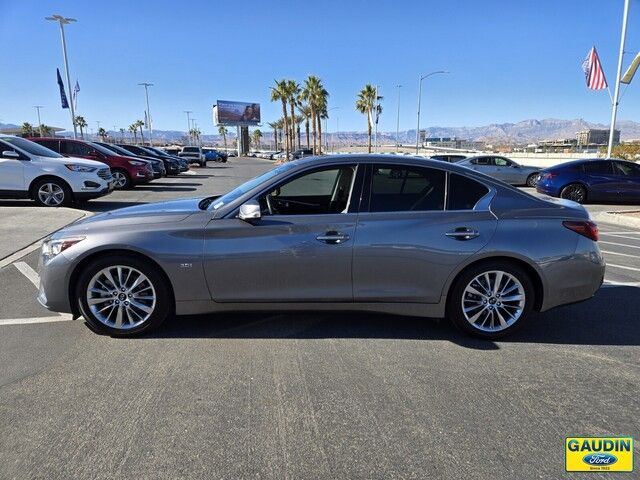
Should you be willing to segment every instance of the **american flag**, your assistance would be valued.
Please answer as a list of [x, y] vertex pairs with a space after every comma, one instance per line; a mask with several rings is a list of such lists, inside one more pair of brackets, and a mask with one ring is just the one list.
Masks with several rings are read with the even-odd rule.
[[599, 90], [607, 88], [608, 86], [595, 46], [589, 51], [589, 52], [582, 65], [583, 70], [585, 74], [587, 87], [593, 90]]

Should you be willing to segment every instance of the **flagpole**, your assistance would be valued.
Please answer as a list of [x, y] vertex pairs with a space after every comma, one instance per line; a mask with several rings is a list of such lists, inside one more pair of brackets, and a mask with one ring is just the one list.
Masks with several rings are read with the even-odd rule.
[[612, 152], [614, 137], [619, 97], [620, 84], [626, 36], [627, 23], [629, 6], [629, 0], [625, 0], [624, 6], [621, 36], [617, 70], [616, 81], [614, 92], [614, 98], [613, 102], [607, 154], [607, 158], [612, 157]]

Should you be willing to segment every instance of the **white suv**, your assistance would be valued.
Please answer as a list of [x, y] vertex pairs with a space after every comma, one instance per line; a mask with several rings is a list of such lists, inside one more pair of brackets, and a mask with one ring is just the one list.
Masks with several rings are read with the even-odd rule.
[[0, 135], [0, 198], [32, 198], [38, 205], [55, 207], [68, 205], [73, 201], [82, 201], [106, 195], [113, 190], [113, 181], [109, 167], [101, 162], [90, 160], [63, 156], [34, 142], [15, 136]]
[[184, 146], [178, 155], [179, 156], [187, 160], [189, 164], [196, 163], [202, 167], [206, 166], [206, 159], [201, 147], [195, 146]]

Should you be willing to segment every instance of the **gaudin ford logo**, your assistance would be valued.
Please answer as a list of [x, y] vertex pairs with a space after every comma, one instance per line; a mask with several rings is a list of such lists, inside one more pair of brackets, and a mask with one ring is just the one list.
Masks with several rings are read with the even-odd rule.
[[570, 437], [565, 439], [565, 449], [566, 471], [596, 471], [629, 472], [633, 471], [633, 438], [629, 437]]

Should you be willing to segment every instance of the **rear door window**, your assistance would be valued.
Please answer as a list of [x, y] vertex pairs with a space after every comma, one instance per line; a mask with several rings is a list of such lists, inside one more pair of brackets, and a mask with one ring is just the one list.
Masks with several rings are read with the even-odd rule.
[[71, 156], [78, 156], [85, 157], [90, 155], [92, 149], [87, 145], [76, 142], [65, 141], [61, 142], [62, 148], [62, 153]]
[[449, 183], [447, 199], [447, 210], [472, 210], [480, 199], [488, 193], [489, 189], [484, 185], [476, 181], [461, 175], [451, 173], [449, 177]]
[[628, 162], [613, 162], [614, 174], [622, 176], [636, 177], [640, 177], [640, 167], [636, 164]]
[[585, 173], [589, 174], [602, 175], [608, 175], [612, 174], [612, 169], [611, 162], [607, 161], [597, 161], [593, 162], [588, 162], [584, 164], [584, 169]]
[[377, 165], [372, 165], [372, 171], [370, 187], [370, 212], [416, 211], [444, 210], [445, 173], [441, 170], [429, 168], [402, 166], [398, 165]]

